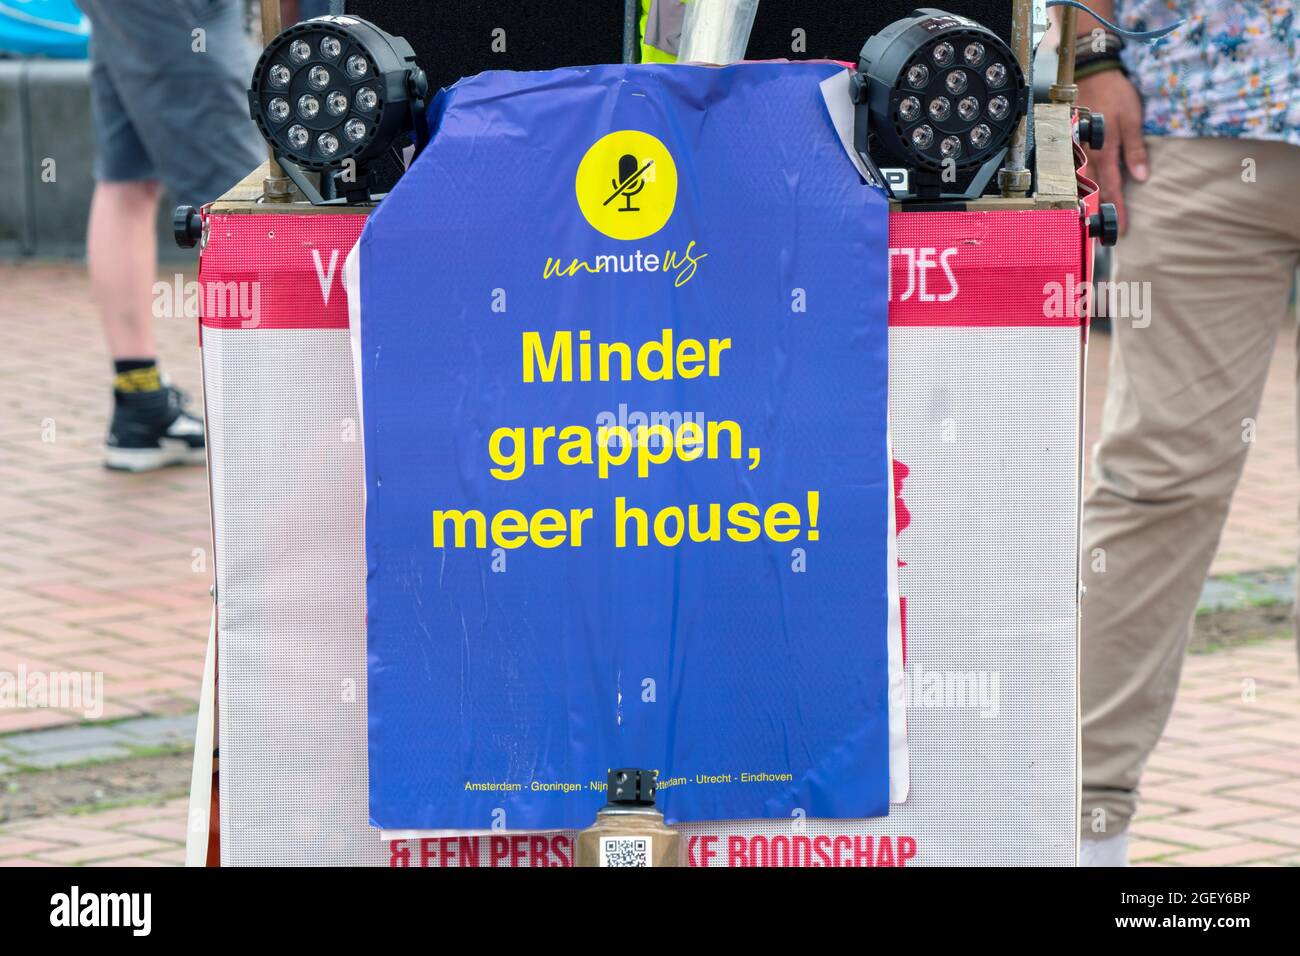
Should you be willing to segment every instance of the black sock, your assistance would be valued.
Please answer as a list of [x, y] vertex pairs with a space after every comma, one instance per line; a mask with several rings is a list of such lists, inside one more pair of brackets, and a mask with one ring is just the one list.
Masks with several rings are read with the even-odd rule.
[[115, 401], [118, 406], [127, 406], [141, 414], [164, 413], [167, 407], [167, 395], [163, 387], [156, 359], [120, 359], [114, 362], [114, 391]]
[[114, 361], [114, 390], [120, 395], [145, 393], [157, 391], [162, 388], [161, 378], [156, 359], [129, 359]]

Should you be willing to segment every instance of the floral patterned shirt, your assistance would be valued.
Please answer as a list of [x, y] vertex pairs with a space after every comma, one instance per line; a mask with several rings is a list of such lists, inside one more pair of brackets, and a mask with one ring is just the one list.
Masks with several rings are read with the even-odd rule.
[[1146, 134], [1176, 137], [1222, 137], [1285, 141], [1300, 146], [1300, 61], [1297, 57], [1297, 0], [1254, 0], [1250, 3], [1221, 0], [1116, 0], [1116, 18], [1119, 25], [1134, 31], [1152, 30], [1184, 18], [1187, 23], [1155, 46], [1130, 41], [1123, 52], [1125, 67], [1144, 100]]

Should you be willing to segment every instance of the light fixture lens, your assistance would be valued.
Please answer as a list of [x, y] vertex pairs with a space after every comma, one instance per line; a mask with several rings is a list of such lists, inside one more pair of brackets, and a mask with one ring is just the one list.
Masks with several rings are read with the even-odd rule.
[[[963, 17], [925, 6], [868, 38], [860, 50], [854, 82], [855, 100], [870, 118], [855, 112], [855, 137], [866, 135], [872, 155], [915, 172], [908, 191], [912, 197], [955, 195], [963, 190], [978, 190], [983, 180], [971, 170], [982, 164], [991, 172], [990, 158], [1011, 139], [1014, 120], [1023, 114], [1028, 96], [1025, 74], [1009, 44], [989, 28]], [[348, 113], [363, 116], [367, 123], [369, 142], [376, 137], [376, 121], [389, 108], [386, 102], [377, 114]], [[940, 177], [939, 172], [954, 166], [971, 174], [959, 181]], [[955, 191], [947, 186], [956, 181]]]
[[[429, 78], [418, 64], [410, 42], [358, 17], [329, 15], [296, 22], [270, 40], [259, 55], [247, 92], [248, 114], [270, 147], [270, 153], [296, 181], [305, 198], [316, 204], [339, 199], [352, 204], [371, 196], [382, 176], [371, 176], [374, 164], [399, 144], [412, 143], [417, 154], [429, 139], [421, 119], [431, 92]], [[300, 179], [298, 171], [320, 175], [319, 184]], [[347, 175], [352, 163], [366, 175], [357, 179]]]

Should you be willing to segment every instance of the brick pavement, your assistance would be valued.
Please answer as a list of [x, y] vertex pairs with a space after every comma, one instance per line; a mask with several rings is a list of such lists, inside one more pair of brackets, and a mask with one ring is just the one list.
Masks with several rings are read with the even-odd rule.
[[1294, 642], [1289, 637], [1188, 657], [1171, 723], [1147, 768], [1138, 816], [1131, 827], [1131, 861], [1145, 865], [1300, 864], [1300, 680]]
[[[94, 671], [104, 673], [104, 718], [189, 712], [195, 705], [209, 623], [210, 532], [204, 469], [173, 469], [141, 477], [104, 471], [100, 455], [110, 404], [110, 371], [82, 267], [76, 265], [0, 266], [0, 456], [0, 671]], [[157, 321], [164, 370], [197, 397], [200, 381], [195, 323], [182, 318]], [[0, 708], [0, 734], [80, 721], [84, 711]]]
[[0, 826], [0, 867], [31, 866], [178, 866], [183, 864], [187, 800], [177, 799], [162, 803], [111, 809], [92, 814], [41, 818]]
[[[208, 626], [210, 566], [206, 486], [202, 469], [175, 469], [148, 476], [116, 475], [101, 469], [99, 451], [109, 407], [108, 368], [82, 267], [76, 265], [0, 265], [0, 632], [0, 669], [103, 671], [106, 718], [189, 713], [194, 707]], [[1170, 729], [1153, 759], [1134, 836], [1133, 858], [1147, 864], [1300, 864], [1300, 699], [1293, 642], [1281, 639], [1189, 658]], [[1296, 503], [1294, 364], [1289, 333], [1275, 357], [1258, 433], [1213, 573], [1219, 574], [1295, 565]], [[0, 865], [179, 864], [186, 803], [177, 799], [155, 806], [137, 806], [0, 825]], [[198, 395], [199, 365], [193, 321], [159, 320], [160, 357], [177, 383]], [[0, 735], [80, 722], [85, 715], [76, 711], [0, 709]], [[1099, 335], [1092, 341], [1088, 397], [1090, 436], [1095, 435], [1104, 386], [1109, 339]]]

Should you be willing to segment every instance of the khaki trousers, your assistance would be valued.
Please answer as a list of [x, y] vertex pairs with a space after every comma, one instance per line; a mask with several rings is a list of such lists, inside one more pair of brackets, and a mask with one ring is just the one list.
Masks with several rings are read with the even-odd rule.
[[1250, 444], [1273, 349], [1287, 313], [1300, 254], [1300, 147], [1250, 140], [1148, 138], [1151, 175], [1146, 184], [1130, 183], [1126, 190], [1129, 228], [1118, 247], [1117, 283], [1149, 284], [1149, 319], [1113, 317], [1112, 352], [1101, 434], [1093, 462], [1093, 487], [1084, 504], [1081, 664], [1082, 777], [1081, 834], [1096, 839], [1124, 831], [1134, 814], [1140, 775], [1165, 726], [1175, 697], [1198, 596], [1211, 565]]

